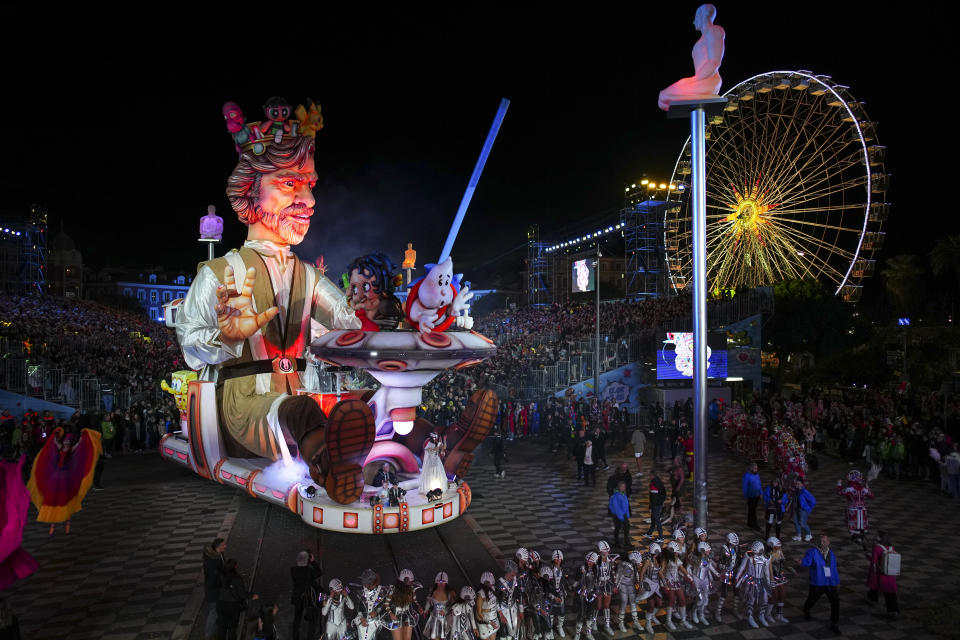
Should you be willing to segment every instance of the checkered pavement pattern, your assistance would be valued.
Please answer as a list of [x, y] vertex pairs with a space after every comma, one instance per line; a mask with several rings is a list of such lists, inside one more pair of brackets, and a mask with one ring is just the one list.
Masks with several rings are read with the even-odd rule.
[[[892, 623], [887, 617], [882, 597], [878, 606], [867, 601], [865, 583], [868, 566], [860, 544], [848, 540], [844, 500], [835, 494], [835, 484], [851, 468], [847, 463], [821, 455], [821, 467], [808, 478], [808, 487], [818, 501], [808, 521], [815, 536], [824, 529], [831, 537], [831, 547], [837, 555], [840, 578], [840, 629], [844, 637], [884, 639], [960, 637], [960, 574], [955, 554], [948, 549], [960, 528], [960, 504], [926, 483], [880, 478], [871, 483], [877, 497], [867, 504], [872, 537], [880, 527], [890, 533], [903, 556], [903, 575], [898, 579], [900, 618]], [[596, 487], [584, 487], [576, 478], [576, 464], [563, 453], [552, 454], [546, 442], [518, 442], [508, 448], [505, 478], [495, 479], [490, 456], [481, 452], [468, 478], [475, 496], [469, 511], [478, 534], [497, 548], [499, 557], [510, 557], [519, 546], [537, 550], [546, 558], [553, 548], [563, 549], [567, 564], [576, 567], [600, 539], [612, 541], [612, 523], [607, 513], [606, 480], [620, 462], [627, 462], [632, 473], [636, 472], [632, 451], [608, 452], [609, 471], [598, 470]], [[807, 568], [799, 567], [788, 585], [785, 615], [791, 622], [753, 630], [742, 616], [729, 614], [730, 600], [725, 604], [724, 623], [668, 633], [662, 626], [655, 626], [656, 637], [731, 639], [788, 638], [792, 640], [835, 637], [829, 628], [829, 602], [823, 596], [813, 608], [810, 622], [801, 615], [808, 588]], [[711, 438], [708, 466], [709, 542], [719, 546], [729, 530], [737, 532], [743, 544], [762, 538], [764, 532], [748, 529], [746, 503], [739, 488], [748, 461], [722, 449], [718, 439]], [[631, 535], [634, 546], [645, 548], [651, 540], [644, 538], [649, 512], [647, 485], [652, 458], [649, 450], [641, 460], [645, 476], [633, 480]], [[792, 541], [793, 525], [784, 520], [781, 538], [789, 561], [802, 557], [812, 543]], [[692, 510], [692, 484], [688, 480], [681, 498], [685, 511]], [[669, 493], [668, 462], [656, 464]], [[760, 464], [760, 473], [765, 486], [774, 473], [771, 467]], [[673, 527], [663, 526], [668, 541]], [[913, 542], [924, 540], [922, 551]], [[633, 631], [616, 637], [635, 637]]]
[[[16, 583], [3, 593], [19, 618], [23, 638], [33, 640], [146, 640], [170, 637], [201, 577], [201, 549], [222, 532], [223, 519], [237, 508], [238, 491], [199, 478], [185, 470], [147, 454], [122, 460], [108, 460], [104, 475], [104, 490], [88, 492], [81, 511], [73, 515], [71, 533], [65, 535], [62, 524], [51, 537], [47, 524], [35, 522], [36, 512], [31, 506], [30, 519], [24, 531], [24, 548], [36, 558], [41, 568], [32, 576]], [[120, 479], [110, 467], [131, 467]], [[140, 476], [136, 473], [138, 466], [145, 470]]]

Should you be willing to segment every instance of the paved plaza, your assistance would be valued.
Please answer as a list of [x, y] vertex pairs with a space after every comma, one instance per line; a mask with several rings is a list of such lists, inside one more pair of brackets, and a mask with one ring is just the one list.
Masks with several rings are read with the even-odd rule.
[[[108, 460], [101, 492], [90, 492], [70, 534], [47, 535], [47, 526], [32, 521], [26, 528], [24, 546], [40, 562], [40, 571], [4, 592], [20, 619], [24, 639], [64, 639], [144, 640], [158, 638], [202, 638], [198, 616], [202, 600], [201, 548], [217, 535], [228, 539], [228, 557], [237, 557], [242, 573], [264, 599], [276, 599], [281, 605], [280, 637], [289, 638], [289, 569], [299, 549], [315, 549], [323, 567], [325, 581], [335, 576], [354, 583], [364, 566], [372, 566], [391, 582], [398, 568], [410, 566], [422, 582], [429, 582], [437, 570], [447, 570], [454, 585], [473, 581], [521, 545], [544, 552], [561, 547], [572, 566], [600, 539], [611, 539], [612, 531], [606, 508], [605, 479], [618, 461], [633, 461], [620, 453], [609, 455], [610, 471], [598, 471], [597, 487], [587, 489], [575, 480], [574, 463], [537, 441], [515, 443], [509, 448], [505, 479], [494, 479], [491, 456], [482, 448], [469, 478], [475, 497], [466, 517], [440, 528], [399, 536], [349, 536], [311, 530], [290, 513], [194, 475], [151, 454], [133, 454]], [[846, 539], [844, 501], [835, 495], [835, 483], [850, 467], [845, 463], [822, 456], [820, 469], [811, 475], [809, 487], [818, 500], [809, 523], [814, 531], [830, 531], [840, 571], [841, 629], [845, 637], [886, 639], [956, 637], [959, 624], [960, 575], [954, 541], [960, 528], [958, 504], [929, 484], [880, 478], [872, 484], [877, 496], [869, 506], [871, 527], [889, 529], [904, 557], [904, 571], [899, 581], [902, 618], [888, 622], [882, 606], [871, 606], [865, 598], [866, 563], [860, 546]], [[823, 598], [807, 622], [800, 610], [807, 591], [806, 570], [800, 567], [788, 586], [786, 614], [792, 623], [751, 630], [746, 621], [726, 613], [724, 623], [676, 633], [657, 633], [657, 638], [832, 638], [828, 627], [829, 605]], [[718, 543], [729, 529], [739, 532], [742, 543], [760, 537], [746, 528], [745, 506], [739, 488], [745, 462], [720, 449], [709, 455], [710, 540]], [[646, 482], [634, 481], [633, 540], [640, 545], [647, 511]], [[802, 556], [808, 545], [789, 541], [793, 531], [784, 528], [785, 551], [790, 559]], [[764, 483], [772, 474], [761, 466]], [[642, 460], [649, 474], [649, 455]], [[689, 488], [684, 502], [691, 505]]]

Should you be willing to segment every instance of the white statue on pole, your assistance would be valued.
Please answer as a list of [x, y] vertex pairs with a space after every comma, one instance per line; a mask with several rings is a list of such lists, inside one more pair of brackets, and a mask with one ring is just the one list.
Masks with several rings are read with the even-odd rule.
[[724, 53], [725, 32], [722, 27], [713, 24], [716, 14], [715, 5], [704, 4], [697, 9], [693, 25], [702, 35], [693, 47], [692, 54], [696, 74], [691, 77], [682, 78], [660, 92], [657, 104], [661, 110], [668, 111], [672, 102], [689, 101], [704, 98], [717, 98], [722, 81], [719, 70]]

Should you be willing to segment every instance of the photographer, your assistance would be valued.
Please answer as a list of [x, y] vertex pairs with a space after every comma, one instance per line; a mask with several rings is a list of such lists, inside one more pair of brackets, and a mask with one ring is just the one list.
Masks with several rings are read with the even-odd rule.
[[316, 630], [319, 617], [319, 606], [320, 582], [322, 574], [320, 567], [311, 551], [305, 550], [298, 553], [296, 564], [290, 571], [292, 581], [291, 602], [294, 608], [293, 623], [290, 637], [294, 640], [299, 640], [299, 631], [302, 618], [307, 620], [307, 639], [312, 640], [316, 637]]

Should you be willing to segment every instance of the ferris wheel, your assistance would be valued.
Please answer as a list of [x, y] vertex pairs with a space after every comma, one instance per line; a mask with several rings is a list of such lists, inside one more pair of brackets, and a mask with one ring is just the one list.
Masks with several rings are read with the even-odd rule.
[[[848, 88], [827, 77], [803, 71], [774, 71], [751, 77], [725, 92], [728, 102], [722, 114], [708, 118], [706, 133], [707, 284], [711, 291], [769, 285], [785, 279], [818, 278], [847, 300], [858, 300], [861, 280], [875, 270], [872, 255], [883, 245], [882, 225], [890, 210], [884, 199], [890, 177], [884, 172], [885, 148], [878, 143], [875, 123], [869, 119], [862, 103], [855, 100]], [[689, 137], [676, 161], [664, 216], [664, 241], [666, 268], [672, 288], [682, 291], [692, 280], [692, 236], [689, 191], [691, 149]]]

